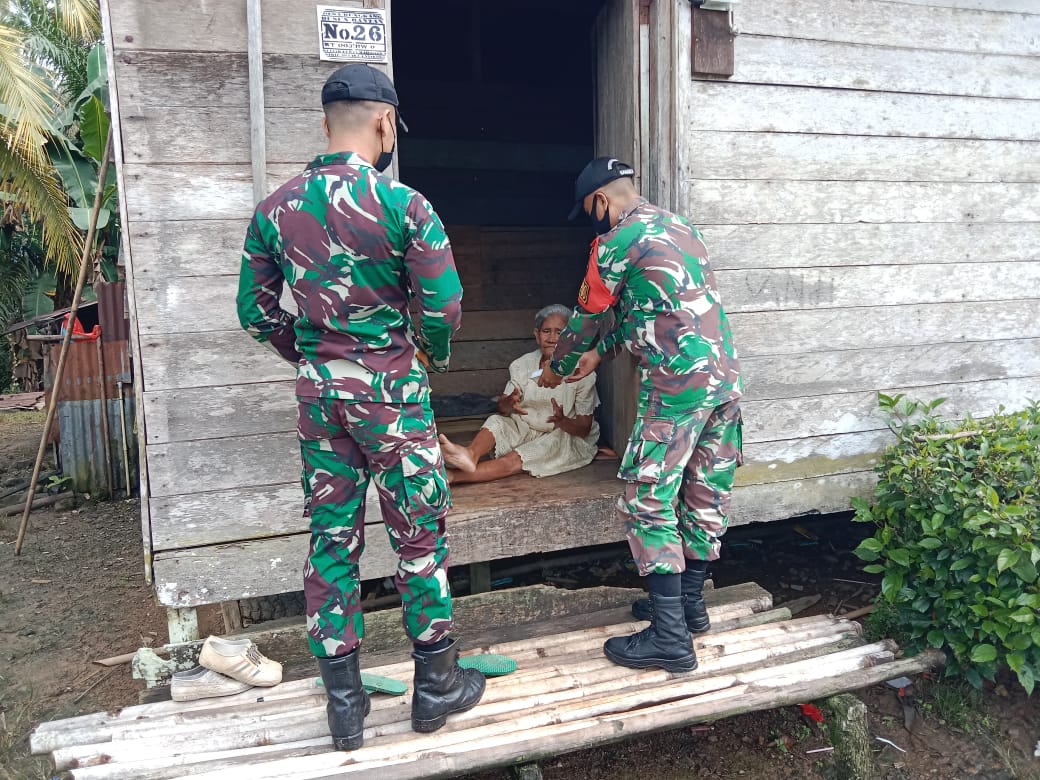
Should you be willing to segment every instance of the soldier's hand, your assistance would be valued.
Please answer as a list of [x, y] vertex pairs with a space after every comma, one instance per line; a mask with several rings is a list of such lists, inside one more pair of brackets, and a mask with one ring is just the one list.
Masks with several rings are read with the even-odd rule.
[[416, 357], [418, 360], [424, 367], [429, 368], [430, 362], [428, 355], [421, 349], [416, 349]]
[[538, 381], [538, 386], [545, 388], [556, 388], [562, 383], [563, 378], [550, 369], [551, 358], [547, 358], [541, 363], [542, 371]]
[[574, 372], [564, 380], [568, 383], [578, 382], [593, 373], [598, 367], [602, 361], [602, 357], [595, 348], [582, 354]]

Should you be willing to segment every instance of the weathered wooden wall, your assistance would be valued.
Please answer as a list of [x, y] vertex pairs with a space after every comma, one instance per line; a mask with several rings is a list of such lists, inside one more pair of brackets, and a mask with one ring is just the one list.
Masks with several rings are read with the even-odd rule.
[[[1040, 154], [1040, 17], [1030, 0], [808, 0], [789, 7], [767, 0], [743, 0], [737, 13], [736, 74], [727, 82], [691, 78], [688, 4], [656, 0], [651, 16], [660, 58], [653, 70], [649, 193], [692, 216], [705, 229], [747, 373], [746, 454], [734, 519], [738, 523], [846, 508], [849, 496], [870, 490], [873, 458], [888, 439], [874, 401], [877, 390], [948, 397], [947, 413], [981, 412], [1040, 396]], [[292, 370], [238, 329], [233, 304], [241, 243], [251, 210], [245, 0], [106, 0], [121, 143], [120, 157], [144, 426], [146, 469], [145, 539], [160, 601], [179, 607], [297, 588], [306, 542], [293, 429]], [[584, 238], [576, 232], [507, 228], [503, 233], [455, 224], [451, 229], [467, 294], [467, 313], [450, 374], [433, 380], [439, 392], [497, 392], [507, 360], [529, 347], [530, 317], [545, 297], [525, 279], [560, 280], [584, 263]], [[333, 65], [317, 63], [314, 4], [308, 0], [264, 0], [268, 180], [272, 188], [323, 149], [317, 91]], [[616, 487], [606, 466], [551, 506], [530, 502], [509, 521], [487, 519], [496, 503], [517, 500], [495, 488], [479, 491], [450, 521], [455, 563], [621, 538], [610, 509]], [[509, 154], [507, 143], [458, 145], [427, 138], [422, 154], [478, 169]], [[384, 533], [370, 533], [365, 576], [385, 576], [395, 565]], [[546, 167], [556, 170], [575, 153], [569, 142], [553, 147], [551, 133], [539, 147]], [[536, 255], [514, 249], [538, 236]]]
[[[691, 75], [690, 11], [686, 3], [676, 4], [674, 63], [677, 81], [675, 201], [705, 232], [744, 363], [748, 387], [745, 417], [746, 466], [740, 471], [735, 517], [742, 520], [747, 492], [772, 484], [784, 497], [765, 520], [793, 512], [847, 509], [849, 494], [870, 491], [872, 456], [890, 439], [876, 407], [877, 390], [927, 399], [948, 397], [943, 414], [983, 413], [1040, 397], [1040, 33], [1040, 6], [1027, 0], [806, 0], [797, 4], [743, 0], [735, 12], [735, 73], [729, 80]], [[840, 474], [848, 493], [823, 487]]]

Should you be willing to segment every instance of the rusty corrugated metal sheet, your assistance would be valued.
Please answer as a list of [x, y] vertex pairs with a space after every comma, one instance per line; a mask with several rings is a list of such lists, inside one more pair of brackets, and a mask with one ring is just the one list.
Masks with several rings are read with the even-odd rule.
[[[72, 480], [71, 489], [100, 496], [107, 492], [106, 467], [100, 400], [59, 401], [57, 413], [57, 421], [60, 434], [59, 452], [62, 472]], [[107, 403], [109, 429], [108, 433], [113, 491], [126, 493], [123, 460], [123, 447], [119, 400], [115, 397]], [[137, 445], [135, 435], [135, 406], [133, 397], [125, 397], [124, 403], [131, 484], [136, 490], [137, 478]]]
[[121, 281], [112, 283], [97, 281], [94, 286], [98, 301], [98, 315], [104, 341], [125, 342], [129, 340], [130, 327], [125, 304], [125, 282]]
[[[58, 396], [59, 401], [98, 400], [102, 398], [97, 346], [97, 341], [76, 341], [71, 343]], [[117, 382], [121, 375], [126, 383], [131, 380], [127, 341], [102, 341], [106, 392], [109, 399], [117, 397]], [[52, 350], [51, 357], [52, 361], [57, 361], [57, 350]]]

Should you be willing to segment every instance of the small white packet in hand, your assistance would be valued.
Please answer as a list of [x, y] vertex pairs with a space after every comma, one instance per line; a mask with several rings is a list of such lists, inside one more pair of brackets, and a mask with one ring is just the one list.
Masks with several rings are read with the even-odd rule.
[[540, 378], [543, 372], [544, 371], [540, 368], [536, 370], [531, 374], [531, 379], [536, 379]]

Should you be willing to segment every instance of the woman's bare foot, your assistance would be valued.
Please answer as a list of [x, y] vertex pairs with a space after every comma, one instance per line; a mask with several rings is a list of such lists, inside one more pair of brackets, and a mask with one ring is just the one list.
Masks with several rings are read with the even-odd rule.
[[468, 448], [455, 444], [448, 439], [444, 434], [438, 436], [445, 462], [448, 467], [467, 473], [472, 473], [476, 471], [476, 460]]

